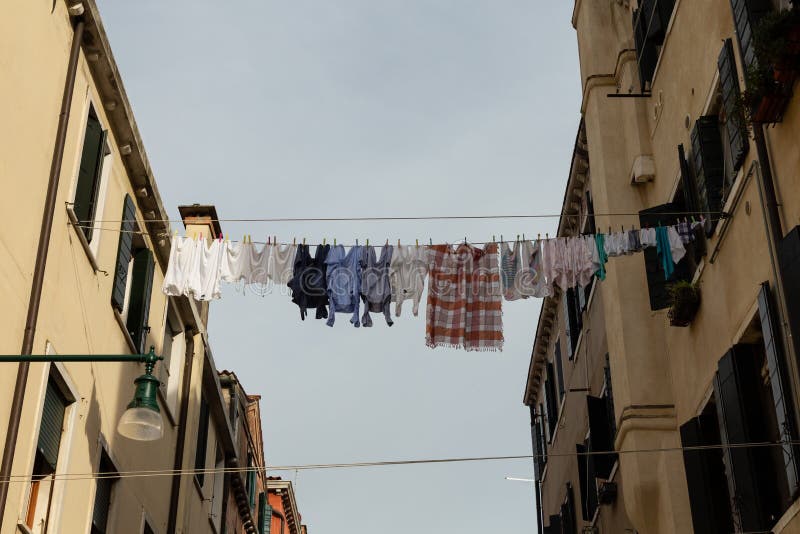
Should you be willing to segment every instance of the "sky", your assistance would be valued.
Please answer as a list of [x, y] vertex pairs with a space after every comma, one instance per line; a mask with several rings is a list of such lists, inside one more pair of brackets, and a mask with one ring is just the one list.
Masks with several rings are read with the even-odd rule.
[[[214, 203], [221, 218], [324, 217], [549, 214], [559, 213], [579, 119], [580, 89], [576, 37], [570, 23], [572, 1], [536, 2], [529, 0], [233, 0], [225, 2], [202, 0], [97, 0], [165, 205], [174, 219], [179, 204]], [[212, 303], [208, 333], [218, 368], [234, 370], [248, 393], [260, 394], [267, 464], [286, 465], [531, 454], [529, 415], [521, 401], [541, 302], [535, 299], [504, 303], [504, 352], [475, 353], [424, 346], [424, 302], [417, 318], [408, 305], [390, 329], [377, 314], [372, 329], [356, 329], [342, 320], [332, 329], [310, 318], [303, 322], [287, 294], [254, 295], [225, 288], [222, 300]], [[505, 480], [505, 476], [532, 478], [532, 460], [500, 461], [273, 473], [294, 481], [299, 508], [310, 534], [404, 534], [409, 531], [468, 534], [536, 532], [533, 484]], [[233, 240], [246, 233], [261, 241], [269, 234], [287, 240], [390, 243], [482, 241], [555, 232], [556, 218], [370, 222], [221, 223]]]

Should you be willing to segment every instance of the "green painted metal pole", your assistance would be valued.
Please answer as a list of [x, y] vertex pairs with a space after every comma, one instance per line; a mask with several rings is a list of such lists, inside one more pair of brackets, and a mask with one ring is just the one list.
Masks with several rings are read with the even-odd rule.
[[100, 355], [91, 354], [73, 355], [63, 355], [59, 354], [45, 355], [0, 355], [0, 363], [37, 362], [131, 362], [150, 363], [155, 364], [156, 361], [163, 360], [163, 356], [156, 356], [152, 347], [148, 354], [122, 354]]

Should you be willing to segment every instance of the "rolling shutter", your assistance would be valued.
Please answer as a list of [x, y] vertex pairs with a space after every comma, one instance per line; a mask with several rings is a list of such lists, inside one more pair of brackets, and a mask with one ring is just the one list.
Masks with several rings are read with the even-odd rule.
[[94, 112], [90, 112], [88, 118], [74, 199], [73, 209], [77, 219], [80, 223], [90, 225], [81, 229], [86, 237], [87, 241], [91, 241], [92, 235], [92, 229], [95, 213], [107, 133], [102, 127]]
[[48, 380], [45, 395], [39, 434], [37, 448], [49, 466], [55, 471], [60, 447], [60, 442], [62, 435], [65, 410], [68, 404], [66, 400], [52, 380]]
[[[747, 345], [736, 345], [720, 360], [713, 384], [720, 428], [720, 438], [722, 444], [741, 444], [763, 441], [764, 414], [758, 389], [761, 370], [753, 348]], [[765, 448], [734, 447], [723, 449], [723, 457], [728, 475], [728, 487], [735, 524], [744, 531], [767, 531], [771, 526], [769, 501], [774, 493], [774, 481], [766, 481], [771, 471], [770, 451]]]
[[691, 132], [692, 152], [699, 205], [699, 211], [705, 212], [707, 218], [711, 221], [707, 235], [712, 235], [724, 203], [725, 170], [724, 155], [719, 128], [719, 118], [715, 116], [703, 116], [698, 118]]
[[[734, 531], [731, 515], [728, 491], [726, 485], [724, 467], [719, 450], [706, 449], [704, 450], [684, 450], [683, 455], [694, 531], [699, 533], [718, 534], [728, 534]], [[701, 416], [692, 419], [680, 427], [680, 431], [682, 446], [687, 447], [719, 444], [719, 435], [715, 420], [709, 416]]]
[[[590, 450], [594, 452], [609, 451], [614, 451], [614, 445], [609, 426], [609, 417], [607, 411], [607, 404], [605, 399], [586, 395], [590, 433], [589, 438]], [[612, 453], [605, 455], [594, 455], [595, 475], [600, 478], [608, 479], [617, 457], [616, 453]]]
[[780, 435], [779, 440], [787, 443], [780, 448], [781, 458], [781, 463], [786, 475], [786, 490], [780, 493], [783, 497], [782, 507], [787, 509], [791, 502], [791, 498], [798, 489], [798, 465], [797, 460], [800, 449], [795, 445], [787, 444], [797, 440], [794, 419], [789, 382], [777, 318], [773, 306], [768, 282], [763, 282], [758, 297], [759, 314], [763, 338], [769, 378], [772, 406], [774, 410]]
[[[675, 267], [675, 271], [669, 280], [665, 280], [664, 272], [658, 257], [656, 247], [647, 247], [643, 251], [650, 300], [651, 310], [658, 310], [670, 307], [670, 300], [667, 286], [677, 280], [691, 280], [688, 262], [688, 253]], [[641, 228], [673, 225], [677, 222], [678, 217], [673, 214], [685, 211], [682, 207], [674, 203], [668, 203], [640, 211], [639, 216]]]
[[552, 362], [547, 362], [547, 379], [545, 383], [545, 390], [548, 413], [549, 434], [551, 441], [555, 431], [558, 418], [558, 412], [559, 408], [557, 403], [554, 380], [555, 380], [555, 375]]
[[123, 209], [116, 264], [111, 300], [113, 306], [117, 311], [122, 312], [124, 305], [129, 265], [132, 255], [132, 248], [133, 232], [136, 228], [135, 217], [135, 207], [133, 201], [129, 195], [126, 194]]
[[560, 339], [556, 341], [554, 353], [554, 358], [556, 365], [559, 404], [563, 400], [565, 393], [565, 386], [563, 366], [561, 351]]
[[[726, 118], [725, 122], [733, 167], [731, 176], [726, 177], [727, 183], [732, 183], [734, 175], [742, 165], [749, 146], [747, 140], [748, 134], [740, 116], [737, 111], [740, 93], [739, 82], [731, 38], [727, 39], [724, 43], [718, 59], [718, 64], [721, 96]], [[745, 0], [731, 0], [735, 3], [739, 2], [744, 3]]]
[[136, 348], [141, 353], [145, 352], [145, 346], [147, 333], [150, 303], [152, 292], [154, 269], [155, 264], [152, 252], [145, 247], [134, 252], [130, 298], [127, 320], [127, 327]]

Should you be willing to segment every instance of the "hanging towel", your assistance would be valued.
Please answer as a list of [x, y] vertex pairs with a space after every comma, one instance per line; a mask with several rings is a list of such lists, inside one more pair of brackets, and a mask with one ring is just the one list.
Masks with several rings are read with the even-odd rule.
[[675, 226], [671, 226], [667, 228], [668, 239], [670, 245], [670, 249], [673, 260], [676, 264], [684, 257], [686, 250], [681, 236]]
[[197, 301], [208, 301], [221, 298], [220, 284], [221, 266], [225, 244], [221, 239], [214, 239], [210, 244], [206, 245], [205, 240], [198, 240], [197, 245], [200, 249], [198, 254], [199, 260], [198, 264], [197, 275], [190, 277], [189, 292]]
[[599, 233], [594, 236], [595, 237], [597, 257], [597, 264], [596, 275], [598, 279], [605, 280], [606, 276], [606, 272], [605, 265], [608, 261], [608, 257], [605, 246], [605, 234]]
[[544, 266], [543, 247], [544, 241], [537, 240], [532, 247], [527, 274], [523, 274], [523, 286], [526, 292], [529, 292], [532, 297], [542, 298], [552, 296], [553, 292], [552, 282], [547, 278]]
[[364, 310], [362, 318], [362, 325], [370, 328], [373, 324], [370, 312], [383, 313], [389, 327], [393, 325], [390, 312], [391, 296], [391, 286], [389, 278], [389, 268], [393, 251], [393, 247], [389, 245], [382, 246], [380, 257], [376, 259], [375, 247], [364, 247], [361, 260], [362, 275], [361, 280], [361, 295], [364, 305]]
[[287, 285], [293, 276], [294, 262], [297, 249], [297, 245], [292, 244], [283, 245], [275, 244], [270, 247], [265, 247], [265, 251], [269, 248], [269, 255], [267, 259], [267, 276], [274, 284], [283, 285]]
[[426, 343], [431, 349], [439, 346], [457, 348], [462, 347], [468, 351], [501, 351], [503, 344], [502, 315], [502, 299], [498, 247], [492, 242], [482, 250], [465, 243], [453, 250], [450, 245], [435, 245], [428, 247], [427, 257], [430, 276], [427, 306]]
[[361, 282], [361, 263], [362, 247], [358, 246], [351, 247], [350, 251], [346, 253], [342, 244], [331, 248], [325, 261], [327, 268], [327, 286], [329, 305], [329, 317], [326, 323], [330, 327], [334, 326], [336, 313], [352, 313], [350, 321], [356, 328], [360, 326], [359, 314]]
[[423, 292], [425, 279], [427, 275], [427, 266], [425, 258], [425, 248], [418, 245], [410, 246], [398, 245], [392, 255], [390, 267], [390, 280], [392, 295], [391, 300], [396, 303], [395, 308], [395, 316], [400, 316], [403, 302], [408, 299], [412, 299], [412, 314], [417, 317], [419, 309], [419, 305]]
[[179, 296], [186, 295], [190, 277], [192, 272], [197, 269], [199, 260], [199, 248], [196, 240], [186, 237], [176, 236], [172, 239], [167, 271], [162, 286], [162, 292], [167, 295], [172, 296]]
[[665, 279], [669, 279], [675, 271], [675, 264], [679, 262], [685, 254], [685, 248], [680, 237], [675, 227], [658, 227], [656, 230], [657, 250], [661, 265], [665, 275]]

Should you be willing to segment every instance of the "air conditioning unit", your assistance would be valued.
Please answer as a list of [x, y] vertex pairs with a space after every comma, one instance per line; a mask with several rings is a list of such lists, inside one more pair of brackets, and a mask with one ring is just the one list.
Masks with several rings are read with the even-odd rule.
[[631, 183], [635, 185], [636, 184], [645, 183], [653, 181], [655, 176], [655, 166], [653, 158], [651, 155], [639, 155], [634, 159], [631, 171]]

